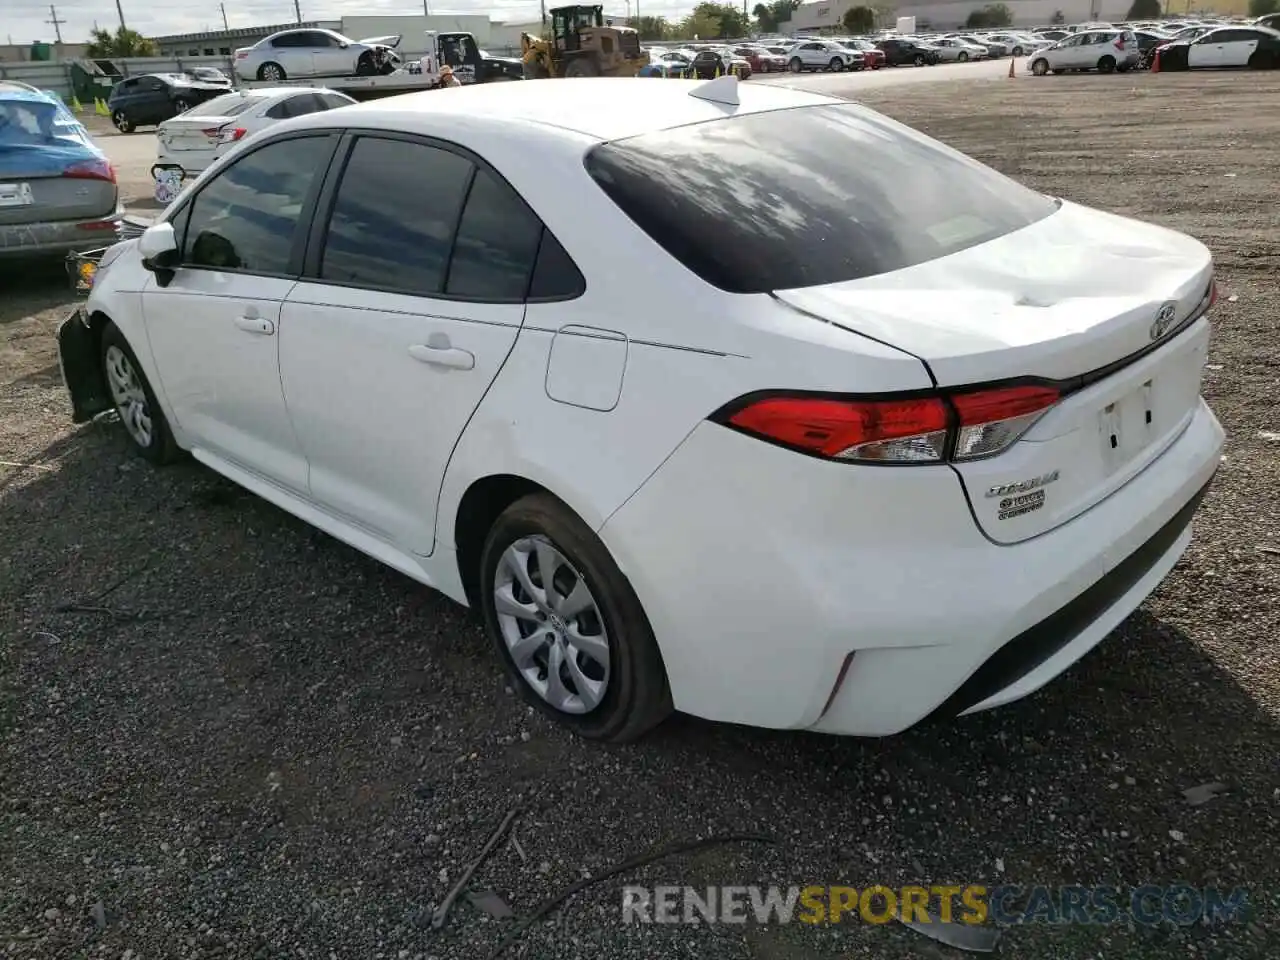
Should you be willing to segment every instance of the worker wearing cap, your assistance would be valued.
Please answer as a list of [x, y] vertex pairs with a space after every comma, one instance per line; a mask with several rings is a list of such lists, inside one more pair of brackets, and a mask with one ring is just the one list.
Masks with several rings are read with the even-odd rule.
[[461, 83], [454, 74], [452, 67], [446, 63], [440, 70], [440, 85], [443, 87], [460, 87]]

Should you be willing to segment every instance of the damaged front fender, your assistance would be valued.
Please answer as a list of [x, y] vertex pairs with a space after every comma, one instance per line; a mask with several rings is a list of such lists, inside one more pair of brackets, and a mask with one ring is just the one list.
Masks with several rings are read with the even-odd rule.
[[59, 325], [57, 334], [60, 366], [63, 380], [71, 399], [74, 423], [86, 422], [98, 414], [112, 408], [113, 402], [106, 384], [99, 358], [99, 342], [97, 334], [83, 309], [78, 308]]

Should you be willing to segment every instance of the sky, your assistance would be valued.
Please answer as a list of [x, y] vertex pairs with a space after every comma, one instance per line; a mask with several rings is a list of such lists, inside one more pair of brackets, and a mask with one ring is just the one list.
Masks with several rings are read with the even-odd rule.
[[[221, 28], [221, 14], [216, 0], [119, 0], [127, 26], [146, 35], [165, 35]], [[0, 42], [26, 44], [36, 40], [51, 42], [56, 38], [48, 2], [41, 0], [0, 0]], [[119, 23], [115, 0], [54, 0], [64, 42], [84, 42], [95, 23], [114, 29]], [[341, 19], [342, 15], [414, 14], [422, 11], [419, 0], [299, 0], [303, 19]], [[496, 20], [518, 21], [537, 19], [539, 8], [538, 0], [428, 0], [433, 13], [490, 13]], [[232, 27], [292, 22], [295, 16], [293, 0], [224, 0], [228, 21]], [[694, 6], [693, 0], [639, 0], [643, 15], [677, 17]], [[596, 0], [605, 4], [606, 13], [625, 16], [628, 0]], [[564, 0], [549, 0], [549, 7]]]

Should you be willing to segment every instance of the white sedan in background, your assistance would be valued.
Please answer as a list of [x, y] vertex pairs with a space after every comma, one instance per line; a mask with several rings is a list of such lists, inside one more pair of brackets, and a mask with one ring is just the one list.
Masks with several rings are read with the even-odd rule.
[[924, 719], [991, 708], [1035, 692], [1101, 641], [1162, 581], [1190, 543], [1192, 516], [1219, 464], [1224, 433], [1199, 393], [1215, 292], [1210, 251], [1189, 236], [1044, 195], [861, 105], [814, 93], [722, 78], [695, 85], [618, 78], [486, 85], [407, 95], [282, 122], [192, 183], [144, 234], [105, 253], [89, 301], [59, 327], [60, 358], [77, 422], [114, 407], [138, 453], [159, 464], [184, 452], [314, 526], [482, 613], [496, 654], [528, 701], [581, 735], [613, 741], [637, 737], [676, 709], [721, 721], [832, 733], [890, 735]]
[[988, 58], [989, 52], [987, 47], [970, 41], [958, 38], [936, 37], [930, 39], [929, 44], [937, 50], [941, 60], [945, 62], [965, 62], [971, 60], [980, 60]]
[[343, 93], [322, 88], [282, 88], [229, 93], [212, 99], [160, 124], [157, 130], [158, 157], [156, 166], [182, 169], [184, 176], [201, 172], [242, 140], [282, 120], [351, 105], [357, 102]]

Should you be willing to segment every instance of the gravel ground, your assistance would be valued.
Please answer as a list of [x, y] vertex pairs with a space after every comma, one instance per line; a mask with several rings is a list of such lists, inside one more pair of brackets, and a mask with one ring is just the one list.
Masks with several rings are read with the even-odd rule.
[[[528, 711], [508, 689], [474, 619], [442, 599], [191, 464], [155, 472], [130, 455], [116, 426], [70, 427], [50, 333], [69, 305], [58, 268], [5, 267], [0, 275], [0, 658], [0, 953], [13, 957], [483, 958], [510, 927], [461, 902], [444, 932], [426, 930], [423, 920], [514, 803], [530, 804], [516, 829], [523, 853], [504, 845], [476, 876], [522, 915], [581, 876], [661, 844], [721, 833], [769, 833], [775, 846], [726, 845], [663, 861], [577, 895], [550, 921], [533, 926], [510, 955], [543, 958], [891, 958], [956, 956], [898, 925], [629, 927], [618, 922], [621, 883], [1188, 883], [1248, 886], [1255, 909], [1249, 922], [1187, 928], [1020, 926], [1007, 930], [1000, 952], [1022, 958], [1274, 957], [1280, 937], [1280, 873], [1273, 846], [1280, 827], [1280, 666], [1276, 652], [1280, 528], [1274, 511], [1280, 424], [1273, 398], [1280, 373], [1280, 246], [1280, 75], [1080, 77], [874, 91], [861, 98], [1045, 191], [1192, 232], [1215, 250], [1223, 294], [1205, 390], [1229, 432], [1227, 456], [1187, 557], [1149, 602], [1079, 666], [1027, 702], [877, 742], [755, 731], [677, 717], [642, 744], [610, 750], [576, 741]], [[1228, 794], [1193, 808], [1180, 791], [1212, 780], [1228, 784]]]

